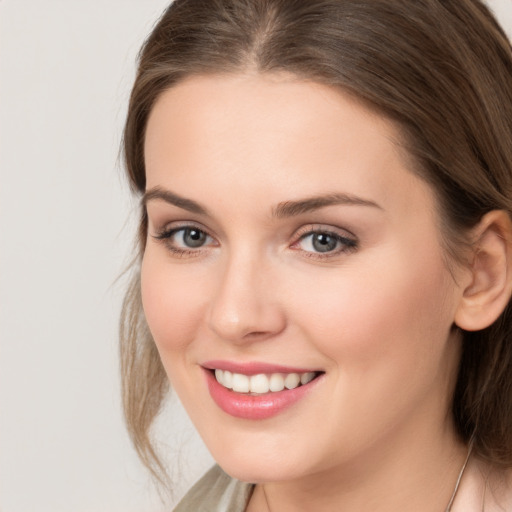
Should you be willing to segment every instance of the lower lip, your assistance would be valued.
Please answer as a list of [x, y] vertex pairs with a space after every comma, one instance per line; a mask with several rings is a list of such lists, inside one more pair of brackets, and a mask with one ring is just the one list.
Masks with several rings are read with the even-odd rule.
[[322, 376], [317, 377], [306, 385], [302, 385], [294, 389], [275, 392], [259, 395], [253, 395], [238, 393], [232, 391], [219, 384], [211, 371], [205, 370], [209, 392], [216, 404], [225, 412], [233, 417], [252, 420], [261, 420], [270, 418], [282, 412], [298, 402], [310, 392], [315, 386]]

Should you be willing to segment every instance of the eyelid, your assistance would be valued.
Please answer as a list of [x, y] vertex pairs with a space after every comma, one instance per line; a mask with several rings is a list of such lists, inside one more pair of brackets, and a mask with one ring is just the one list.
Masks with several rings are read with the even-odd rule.
[[[323, 224], [309, 224], [300, 227], [292, 236], [292, 241], [289, 247], [293, 250], [300, 251], [307, 257], [319, 259], [326, 259], [336, 257], [348, 252], [357, 250], [359, 243], [358, 238], [351, 232], [346, 229], [335, 226]], [[153, 228], [154, 234], [150, 235], [158, 241], [164, 244], [171, 253], [184, 257], [188, 255], [193, 256], [199, 256], [213, 247], [217, 247], [220, 245], [216, 237], [211, 234], [210, 230], [199, 222], [193, 221], [180, 220], [165, 223], [159, 228]], [[338, 248], [325, 252], [308, 250], [298, 247], [300, 243], [309, 236], [316, 234], [326, 234], [335, 238], [338, 243]], [[203, 245], [195, 248], [189, 247], [183, 247], [172, 242], [172, 238], [177, 232], [188, 229], [195, 229], [204, 233], [210, 240]]]
[[[154, 229], [156, 233], [151, 235], [156, 241], [162, 243], [171, 254], [174, 257], [196, 257], [201, 256], [212, 247], [218, 246], [219, 244], [215, 237], [203, 226], [199, 223], [192, 221], [176, 221], [165, 223], [162, 228]], [[210, 240], [210, 242], [196, 248], [188, 247], [182, 247], [173, 243], [172, 237], [179, 232], [187, 230], [188, 229], [202, 231]]]
[[175, 221], [164, 223], [163, 222], [161, 227], [153, 227], [155, 233], [152, 237], [158, 238], [162, 238], [171, 232], [176, 231], [187, 228], [196, 229], [203, 232], [212, 238], [215, 239], [215, 238], [205, 226], [198, 222], [192, 221], [183, 221]]
[[300, 250], [298, 244], [309, 236], [317, 234], [326, 234], [334, 237], [334, 238], [343, 245], [332, 251], [323, 252], [301, 250], [305, 257], [316, 259], [323, 259], [334, 258], [346, 253], [357, 250], [359, 245], [359, 241], [357, 237], [348, 230], [330, 225], [312, 224], [301, 227], [294, 235], [294, 240], [290, 247], [294, 250]]
[[308, 224], [301, 227], [295, 232], [294, 237], [298, 240], [304, 236], [313, 233], [321, 232], [324, 233], [330, 233], [349, 239], [357, 240], [357, 236], [345, 228], [342, 228], [326, 224], [321, 224], [315, 223], [313, 224]]

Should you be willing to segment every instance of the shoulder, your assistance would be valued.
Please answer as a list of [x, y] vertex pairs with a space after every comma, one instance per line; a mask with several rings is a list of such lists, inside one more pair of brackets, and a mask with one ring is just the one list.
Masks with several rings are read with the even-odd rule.
[[461, 482], [461, 486], [453, 507], [451, 511], [456, 512], [512, 512], [512, 469], [505, 469], [493, 467], [488, 463], [475, 457], [471, 461]]
[[227, 475], [220, 467], [216, 465], [207, 472], [187, 493], [174, 510], [174, 512], [244, 512], [247, 503], [253, 488], [253, 485], [236, 480]]
[[457, 498], [452, 512], [512, 512], [512, 469], [501, 469], [493, 467], [484, 461], [476, 459], [474, 459], [467, 472], [462, 482], [460, 495]]
[[485, 512], [507, 512], [512, 511], [512, 469], [506, 470], [492, 470], [486, 475], [485, 494]]

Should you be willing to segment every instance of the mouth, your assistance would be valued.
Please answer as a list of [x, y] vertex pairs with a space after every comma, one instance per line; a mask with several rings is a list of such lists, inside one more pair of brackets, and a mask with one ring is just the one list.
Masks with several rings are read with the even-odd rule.
[[258, 364], [243, 365], [223, 363], [217, 364], [211, 363], [203, 366], [209, 392], [216, 405], [226, 413], [237, 418], [253, 420], [261, 420], [273, 417], [299, 402], [311, 392], [323, 379], [325, 372], [321, 371], [296, 369]]
[[228, 370], [216, 369], [212, 371], [217, 382], [225, 388], [234, 392], [255, 395], [280, 392], [286, 389], [291, 390], [296, 389], [297, 387], [306, 385], [318, 377], [322, 373], [313, 371], [298, 373], [294, 372], [290, 373], [273, 373], [269, 374], [261, 373], [254, 375], [246, 375], [242, 373], [229, 372]]

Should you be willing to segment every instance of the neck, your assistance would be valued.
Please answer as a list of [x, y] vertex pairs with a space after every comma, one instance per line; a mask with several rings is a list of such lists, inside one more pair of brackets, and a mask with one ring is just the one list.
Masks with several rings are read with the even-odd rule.
[[430, 434], [419, 435], [417, 431], [404, 441], [404, 436], [390, 436], [387, 440], [369, 448], [354, 461], [346, 461], [342, 466], [330, 468], [312, 475], [285, 482], [275, 482], [257, 486], [250, 504], [248, 512], [265, 510], [285, 512], [312, 511], [319, 512], [337, 510], [342, 506], [344, 511], [357, 512], [371, 510], [375, 512], [395, 512], [399, 510], [413, 510], [417, 512], [444, 512], [448, 506], [467, 455], [467, 448], [458, 441], [452, 429], [447, 429], [443, 436]]

